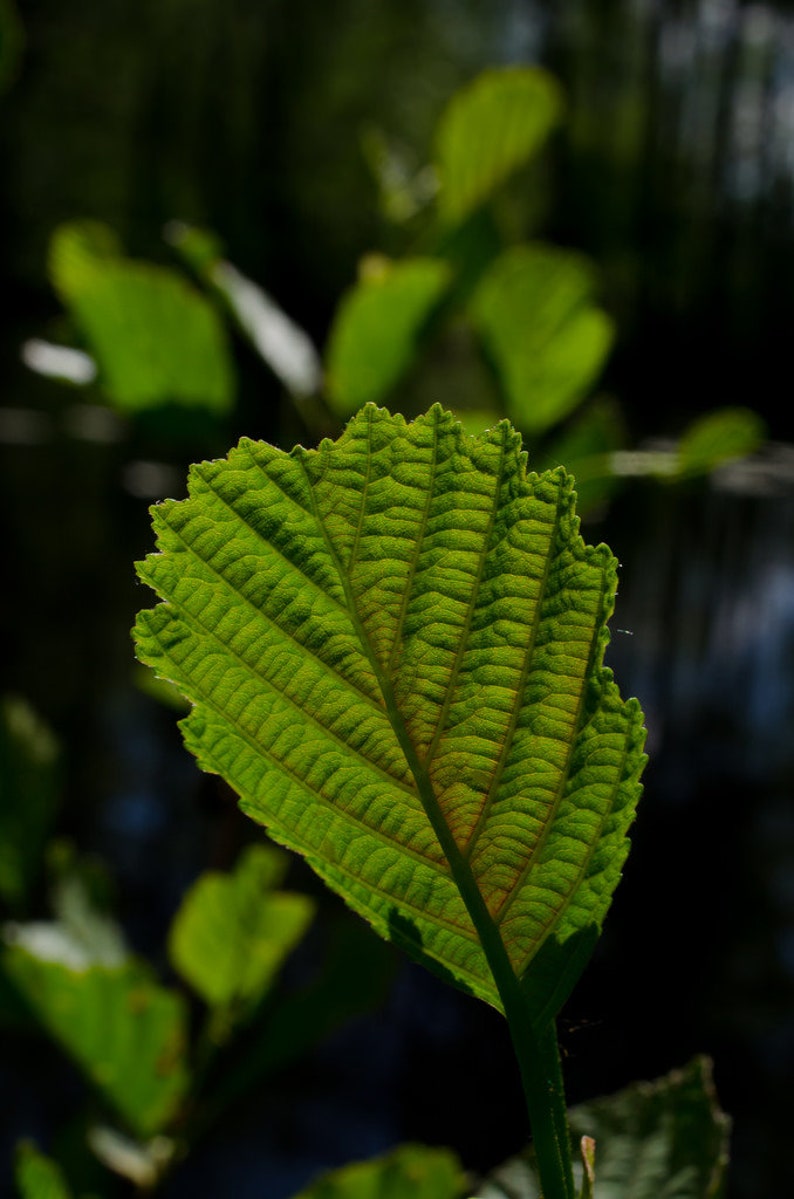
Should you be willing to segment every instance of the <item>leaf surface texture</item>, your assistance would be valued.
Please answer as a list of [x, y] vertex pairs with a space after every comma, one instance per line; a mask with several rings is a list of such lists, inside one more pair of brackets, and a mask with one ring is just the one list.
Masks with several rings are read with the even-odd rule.
[[579, 537], [571, 478], [562, 471], [528, 475], [519, 437], [506, 421], [479, 437], [468, 437], [451, 415], [437, 406], [411, 424], [369, 404], [351, 421], [340, 440], [288, 453], [245, 439], [226, 458], [192, 468], [189, 499], [153, 509], [159, 548], [138, 570], [165, 602], [138, 617], [138, 655], [181, 689], [195, 705], [181, 728], [203, 768], [222, 774], [240, 795], [242, 807], [280, 842], [304, 855], [317, 872], [382, 934], [462, 987], [501, 1008], [492, 966], [494, 954], [507, 961], [539, 1020], [552, 1015], [580, 970], [619, 877], [642, 766], [642, 715], [636, 701], [623, 702], [602, 661], [617, 565], [606, 547], [587, 548]]

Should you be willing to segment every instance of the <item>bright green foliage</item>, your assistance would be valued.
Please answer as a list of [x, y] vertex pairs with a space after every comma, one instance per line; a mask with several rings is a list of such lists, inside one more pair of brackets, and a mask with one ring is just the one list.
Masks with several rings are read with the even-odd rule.
[[21, 925], [9, 931], [12, 943], [6, 948], [3, 963], [6, 973], [41, 1024], [75, 1061], [137, 1135], [147, 1136], [165, 1125], [176, 1109], [186, 1087], [187, 1075], [184, 1062], [185, 1012], [180, 996], [156, 984], [142, 966], [129, 959], [113, 964], [90, 959], [87, 949], [58, 925]]
[[451, 1150], [406, 1144], [381, 1157], [358, 1163], [354, 1163], [328, 1173], [300, 1192], [294, 1199], [462, 1199], [466, 1194], [466, 1178], [459, 1160]]
[[221, 323], [211, 304], [179, 275], [158, 266], [123, 258], [112, 234], [100, 225], [89, 223], [61, 227], [54, 236], [49, 263], [54, 284], [97, 361], [103, 387], [121, 411], [132, 412], [166, 403], [203, 407], [216, 412], [226, 411], [232, 403], [233, 379], [226, 341]]
[[563, 104], [560, 89], [552, 77], [540, 69], [511, 67], [484, 72], [470, 85], [455, 95], [443, 115], [438, 129], [436, 157], [440, 184], [439, 207], [441, 218], [447, 224], [457, 223], [467, 217], [519, 168], [534, 156], [560, 118]]
[[251, 846], [243, 853], [233, 873], [208, 872], [201, 876], [185, 897], [170, 929], [169, 953], [173, 966], [209, 1005], [216, 1007], [239, 1004], [249, 1007], [263, 997], [275, 979], [287, 956], [304, 936], [315, 910], [308, 896], [274, 891], [283, 876], [285, 862], [283, 854], [263, 846]]
[[329, 400], [339, 415], [347, 417], [368, 401], [379, 401], [387, 394], [414, 359], [418, 335], [449, 281], [449, 268], [444, 262], [432, 259], [408, 259], [397, 264], [379, 259], [341, 302], [330, 336], [327, 354], [327, 388]]
[[44, 1155], [32, 1143], [24, 1142], [17, 1147], [15, 1167], [15, 1182], [20, 1199], [71, 1199], [71, 1191], [58, 1164]]
[[5, 696], [0, 702], [0, 897], [14, 909], [22, 908], [38, 871], [45, 842], [50, 831], [57, 804], [58, 770], [58, 746], [52, 734], [23, 699]]
[[[684, 1068], [652, 1083], [635, 1084], [618, 1093], [570, 1110], [571, 1130], [575, 1138], [588, 1137], [595, 1139], [594, 1192], [597, 1199], [718, 1199], [723, 1194], [728, 1160], [729, 1119], [718, 1108], [708, 1059], [696, 1058]], [[540, 1194], [532, 1152], [504, 1164], [476, 1191], [477, 1199], [539, 1199]], [[589, 1182], [583, 1178], [580, 1164], [577, 1177], [582, 1179], [582, 1199], [587, 1199]]]
[[756, 413], [744, 408], [723, 408], [707, 414], [696, 421], [686, 430], [679, 443], [678, 450], [678, 473], [682, 475], [697, 474], [711, 471], [723, 463], [752, 453], [762, 444], [765, 434], [765, 425]]
[[166, 602], [138, 617], [139, 657], [178, 685], [196, 706], [181, 728], [203, 768], [222, 774], [240, 794], [242, 808], [283, 844], [304, 854], [314, 869], [381, 933], [468, 990], [501, 1008], [490, 962], [497, 960], [522, 987], [536, 1022], [544, 1026], [579, 975], [621, 873], [643, 760], [642, 714], [635, 700], [624, 704], [602, 661], [615, 588], [616, 564], [606, 547], [587, 548], [579, 537], [571, 479], [562, 472], [527, 475], [519, 437], [506, 422], [474, 439], [437, 406], [411, 424], [368, 405], [337, 442], [287, 453], [246, 439], [225, 459], [192, 468], [188, 501], [163, 503], [153, 510], [160, 552], [139, 566], [140, 575]]
[[524, 431], [539, 434], [564, 418], [583, 400], [603, 366], [613, 340], [613, 325], [607, 315], [593, 303], [595, 276], [590, 263], [579, 255], [540, 244], [513, 247], [502, 254], [487, 272], [473, 298], [469, 309], [501, 378], [509, 415]]

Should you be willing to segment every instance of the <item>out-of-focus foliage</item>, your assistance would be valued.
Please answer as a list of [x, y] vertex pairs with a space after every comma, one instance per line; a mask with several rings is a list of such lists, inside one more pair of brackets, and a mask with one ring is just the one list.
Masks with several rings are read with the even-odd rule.
[[0, 898], [15, 911], [23, 909], [39, 872], [45, 843], [50, 833], [57, 806], [59, 777], [58, 766], [58, 746], [51, 732], [23, 699], [16, 697], [5, 697], [0, 700]]
[[299, 1193], [294, 1199], [462, 1199], [467, 1190], [466, 1176], [456, 1155], [451, 1150], [406, 1144], [381, 1157], [351, 1164], [325, 1174]]
[[439, 179], [439, 214], [445, 224], [458, 224], [489, 198], [519, 168], [529, 161], [542, 145], [559, 119], [562, 111], [562, 96], [556, 80], [541, 69], [514, 68], [483, 72], [472, 84], [458, 92], [446, 109], [437, 132], [436, 160]]
[[15, 1165], [15, 1181], [20, 1199], [71, 1199], [72, 1193], [58, 1164], [43, 1154], [32, 1143], [24, 1142], [18, 1146]]
[[233, 378], [224, 329], [209, 301], [172, 270], [124, 258], [111, 231], [92, 222], [62, 226], [54, 235], [50, 255], [51, 278], [99, 368], [99, 381], [109, 400], [123, 412], [133, 412], [167, 403], [206, 408], [214, 412], [228, 411], [233, 399]]
[[0, 95], [12, 84], [16, 73], [23, 42], [23, 32], [13, 0], [0, 0]]
[[207, 872], [196, 882], [184, 898], [172, 924], [169, 937], [169, 952], [172, 965], [210, 1007], [250, 1010], [271, 987], [286, 957], [302, 939], [314, 914], [314, 906], [307, 896], [276, 891], [288, 864], [285, 856], [266, 846], [253, 845], [244, 852], [231, 873]]
[[444, 262], [436, 259], [407, 259], [397, 263], [378, 258], [365, 260], [361, 281], [341, 300], [327, 350], [327, 384], [329, 401], [340, 416], [348, 417], [369, 401], [380, 402], [416, 359], [418, 335], [450, 279], [450, 270]]

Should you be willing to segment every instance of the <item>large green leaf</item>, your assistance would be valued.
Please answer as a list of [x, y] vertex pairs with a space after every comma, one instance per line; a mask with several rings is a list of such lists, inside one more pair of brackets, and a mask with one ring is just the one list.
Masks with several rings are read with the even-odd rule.
[[329, 1172], [301, 1191], [294, 1199], [461, 1199], [466, 1193], [466, 1177], [459, 1161], [451, 1150], [406, 1143], [380, 1157], [351, 1164]]
[[397, 265], [378, 259], [376, 264], [372, 261], [359, 282], [342, 300], [329, 339], [327, 355], [327, 385], [329, 401], [341, 416], [349, 416], [366, 402], [381, 400], [411, 364], [420, 332], [430, 313], [439, 300], [449, 280], [449, 267], [439, 259], [407, 259]]
[[[571, 1130], [575, 1138], [592, 1137], [595, 1141], [595, 1196], [599, 1199], [720, 1199], [727, 1179], [729, 1120], [719, 1108], [712, 1081], [710, 1061], [698, 1057], [683, 1068], [651, 1083], [637, 1083], [617, 1093], [571, 1109]], [[476, 1190], [477, 1199], [540, 1199], [540, 1190], [532, 1150], [504, 1164]]]
[[220, 413], [229, 409], [233, 396], [233, 375], [223, 327], [212, 305], [179, 275], [156, 265], [123, 258], [111, 231], [89, 222], [61, 227], [54, 235], [50, 255], [50, 269], [54, 284], [97, 361], [100, 381], [111, 400], [123, 411], [133, 412], [167, 403], [203, 407]]
[[314, 869], [381, 933], [470, 992], [501, 1008], [500, 985], [520, 986], [539, 1026], [552, 1016], [582, 969], [621, 873], [643, 760], [642, 714], [635, 700], [624, 703], [602, 662], [616, 582], [616, 563], [606, 547], [586, 547], [579, 536], [571, 478], [562, 471], [528, 475], [519, 437], [506, 421], [474, 438], [438, 406], [410, 424], [370, 405], [358, 414], [338, 441], [289, 453], [246, 439], [225, 459], [192, 468], [189, 499], [153, 508], [160, 552], [140, 564], [140, 575], [166, 602], [138, 616], [139, 656], [180, 687], [196, 706], [181, 728], [203, 768], [222, 774], [239, 793], [244, 811], [267, 826], [273, 838], [305, 855]]
[[273, 982], [287, 956], [303, 937], [313, 916], [314, 906], [306, 895], [273, 891], [281, 877], [283, 855], [268, 847], [255, 845], [245, 850], [233, 873], [208, 872], [201, 876], [186, 895], [172, 925], [169, 937], [169, 952], [173, 966], [209, 1005], [218, 1007], [234, 1004], [247, 1008], [261, 999]]
[[540, 433], [569, 414], [584, 397], [603, 366], [613, 340], [613, 326], [608, 316], [594, 304], [595, 276], [591, 264], [580, 255], [541, 244], [516, 246], [504, 252], [487, 272], [472, 299], [470, 313], [502, 378], [508, 411], [512, 419], [526, 432]]
[[559, 87], [551, 76], [537, 68], [509, 67], [484, 72], [471, 84], [457, 93], [443, 115], [438, 129], [436, 158], [440, 184], [439, 207], [442, 220], [450, 224], [463, 220], [481, 204], [512, 174], [536, 153], [561, 116], [562, 100]]

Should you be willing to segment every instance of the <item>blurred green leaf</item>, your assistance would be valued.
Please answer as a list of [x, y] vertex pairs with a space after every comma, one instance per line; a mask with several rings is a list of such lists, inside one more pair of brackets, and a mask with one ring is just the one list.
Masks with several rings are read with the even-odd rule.
[[15, 1167], [15, 1180], [18, 1193], [21, 1199], [71, 1199], [72, 1193], [58, 1164], [43, 1154], [31, 1142], [23, 1142], [17, 1145]]
[[762, 444], [765, 436], [764, 421], [754, 412], [745, 408], [723, 408], [707, 414], [691, 424], [680, 439], [678, 449], [678, 471], [680, 475], [691, 475], [709, 472], [725, 462], [751, 454]]
[[534, 156], [562, 114], [562, 98], [558, 83], [539, 68], [509, 67], [485, 72], [454, 96], [442, 117], [438, 128], [436, 158], [440, 184], [439, 207], [442, 222], [449, 224], [462, 221], [487, 199], [512, 174]]
[[620, 481], [611, 468], [611, 456], [626, 444], [627, 437], [624, 420], [619, 406], [611, 397], [601, 396], [584, 408], [561, 433], [532, 457], [533, 470], [545, 470], [560, 465], [574, 475], [579, 514], [585, 515], [610, 500], [620, 485]]
[[[656, 1082], [635, 1084], [617, 1093], [570, 1110], [571, 1133], [575, 1140], [588, 1136], [595, 1140], [595, 1194], [598, 1199], [718, 1199], [723, 1194], [728, 1160], [729, 1120], [719, 1108], [713, 1085], [710, 1061], [700, 1057]], [[540, 1194], [531, 1150], [503, 1165], [476, 1191], [477, 1199], [539, 1199]], [[577, 1164], [578, 1185], [582, 1185], [582, 1166]]]
[[413, 361], [420, 331], [445, 290], [450, 278], [449, 266], [439, 260], [415, 258], [393, 264], [384, 259], [370, 260], [370, 268], [361, 280], [341, 301], [330, 335], [327, 356], [327, 395], [334, 409], [342, 417], [351, 415], [366, 402], [382, 400]]
[[44, 846], [51, 829], [57, 806], [58, 788], [58, 746], [52, 734], [22, 698], [5, 696], [0, 702], [0, 896], [15, 910], [22, 909], [40, 868]]
[[233, 375], [225, 335], [214, 307], [180, 276], [162, 267], [122, 257], [113, 233], [103, 226], [88, 222], [62, 226], [54, 235], [50, 256], [52, 282], [85, 338], [99, 369], [100, 382], [112, 402], [124, 412], [134, 412], [168, 403], [199, 407], [218, 413], [228, 411], [233, 401]]
[[232, 873], [208, 872], [201, 876], [186, 895], [172, 925], [169, 940], [169, 953], [174, 968], [211, 1007], [240, 1003], [250, 1006], [258, 1002], [272, 985], [287, 956], [303, 938], [314, 915], [314, 903], [305, 895], [273, 891], [284, 870], [285, 858], [279, 851], [258, 844], [246, 848]]
[[77, 1062], [93, 1085], [105, 1096], [138, 1136], [149, 1136], [163, 1127], [174, 1114], [188, 1083], [184, 1057], [186, 1016], [181, 996], [156, 984], [144, 967], [129, 958], [119, 963], [106, 961], [107, 947], [100, 947], [98, 954], [61, 924], [7, 925], [3, 964], [8, 977], [49, 1035]]
[[0, 93], [4, 92], [14, 82], [24, 41], [24, 32], [15, 4], [10, 0], [0, 0]]
[[592, 302], [596, 276], [590, 263], [580, 255], [541, 244], [517, 246], [504, 252], [487, 272], [473, 296], [470, 307], [471, 316], [502, 379], [509, 416], [524, 432], [540, 434], [569, 414], [585, 396], [601, 370], [613, 340], [613, 324], [607, 315]]
[[405, 1143], [386, 1155], [367, 1161], [351, 1164], [325, 1174], [299, 1193], [294, 1199], [459, 1199], [466, 1194], [466, 1177], [458, 1158], [451, 1150]]

